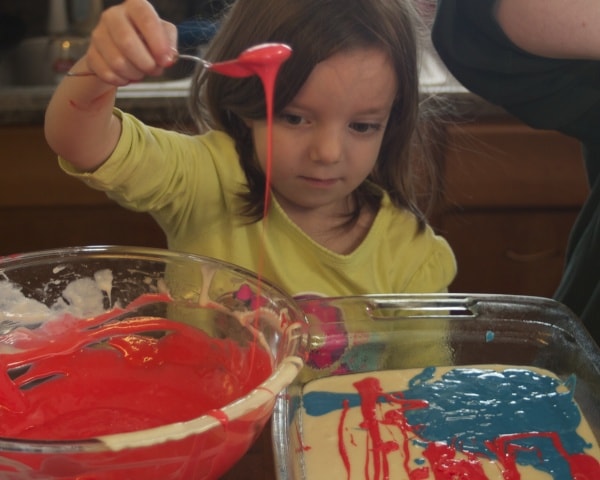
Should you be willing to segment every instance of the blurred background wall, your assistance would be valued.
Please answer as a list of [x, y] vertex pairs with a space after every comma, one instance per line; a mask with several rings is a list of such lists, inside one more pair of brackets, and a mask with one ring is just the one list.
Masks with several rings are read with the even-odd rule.
[[[158, 13], [167, 20], [176, 23], [193, 18], [202, 18], [211, 19], [220, 13], [226, 3], [234, 0], [151, 0]], [[49, 0], [0, 0], [0, 14], [13, 16], [22, 19], [26, 25], [26, 37], [45, 35], [47, 21]], [[122, 2], [119, 0], [102, 0], [105, 8]], [[70, 5], [70, 0], [66, 1]]]

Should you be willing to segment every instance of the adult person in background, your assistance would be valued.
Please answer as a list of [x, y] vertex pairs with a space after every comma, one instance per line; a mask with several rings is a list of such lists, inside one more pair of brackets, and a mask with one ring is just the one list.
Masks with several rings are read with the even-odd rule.
[[453, 75], [471, 91], [500, 106], [532, 127], [555, 130], [581, 140], [590, 188], [590, 194], [572, 230], [567, 255], [567, 261], [561, 282], [554, 296], [581, 318], [596, 342], [600, 344], [600, 5], [597, 0], [566, 1], [556, 0], [440, 0], [432, 33], [433, 42], [439, 54]]

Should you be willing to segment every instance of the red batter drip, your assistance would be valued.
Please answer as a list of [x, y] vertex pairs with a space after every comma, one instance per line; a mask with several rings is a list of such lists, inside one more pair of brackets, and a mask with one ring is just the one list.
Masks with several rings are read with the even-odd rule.
[[265, 173], [266, 179], [264, 214], [266, 216], [269, 200], [272, 152], [272, 139], [273, 105], [276, 77], [281, 66], [290, 56], [292, 51], [289, 46], [279, 43], [265, 43], [245, 50], [234, 60], [212, 64], [210, 70], [227, 76], [241, 78], [256, 75], [261, 79], [265, 94], [267, 127], [267, 157]]
[[[256, 75], [260, 78], [264, 88], [267, 126], [267, 155], [265, 169], [265, 186], [263, 214], [266, 227], [267, 214], [270, 202], [270, 192], [272, 164], [272, 136], [274, 100], [276, 79], [281, 66], [292, 54], [291, 48], [285, 44], [277, 43], [265, 43], [245, 50], [235, 60], [213, 64], [211, 70], [227, 76], [241, 78]], [[260, 281], [262, 278], [264, 267], [264, 248], [260, 248], [257, 274]], [[260, 297], [260, 288], [257, 296]]]

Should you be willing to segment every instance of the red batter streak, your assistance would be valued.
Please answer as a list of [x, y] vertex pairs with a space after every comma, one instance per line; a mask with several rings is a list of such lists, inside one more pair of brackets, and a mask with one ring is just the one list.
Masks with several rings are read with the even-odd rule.
[[[460, 450], [466, 458], [457, 458], [458, 449], [455, 445], [431, 442], [426, 445], [424, 456], [431, 466], [431, 473], [428, 467], [409, 468], [410, 459], [408, 445], [410, 438], [418, 438], [418, 432], [408, 423], [404, 412], [410, 409], [428, 407], [425, 401], [403, 399], [399, 396], [384, 393], [378, 379], [368, 377], [353, 384], [361, 398], [361, 410], [363, 421], [360, 426], [368, 432], [369, 440], [366, 465], [364, 471], [364, 479], [382, 480], [389, 479], [388, 454], [403, 448], [404, 468], [407, 480], [420, 480], [428, 478], [432, 475], [437, 480], [488, 480], [478, 458], [475, 454]], [[505, 480], [520, 480], [516, 462], [516, 454], [523, 447], [514, 442], [527, 437], [546, 437], [550, 439], [558, 453], [568, 462], [572, 480], [590, 480], [600, 478], [600, 465], [596, 459], [584, 454], [571, 455], [563, 448], [559, 435], [553, 432], [533, 432], [502, 436], [485, 444], [497, 457], [502, 469], [502, 475]], [[338, 429], [340, 454], [347, 471], [347, 478], [350, 478], [350, 464], [342, 434], [347, 407], [347, 401], [343, 408]], [[398, 405], [398, 409], [389, 410], [382, 419], [377, 417], [378, 407], [383, 398], [386, 403]], [[381, 438], [381, 428], [400, 432], [401, 439], [385, 442]]]

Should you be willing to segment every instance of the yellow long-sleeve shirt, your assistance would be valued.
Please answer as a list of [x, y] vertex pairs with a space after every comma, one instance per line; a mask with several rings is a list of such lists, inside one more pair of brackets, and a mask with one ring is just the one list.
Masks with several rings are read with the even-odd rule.
[[[260, 270], [264, 277], [292, 295], [314, 294], [320, 296], [333, 296], [375, 293], [417, 293], [446, 291], [456, 272], [455, 258], [447, 242], [428, 227], [423, 233], [417, 233], [417, 220], [411, 213], [394, 207], [387, 195], [383, 194], [381, 206], [369, 233], [363, 241], [352, 253], [343, 255], [332, 252], [315, 242], [293, 223], [274, 199], [267, 220], [251, 224], [236, 215], [241, 201], [236, 194], [246, 182], [232, 139], [224, 133], [215, 131], [199, 136], [192, 136], [147, 126], [132, 116], [116, 111], [122, 117], [123, 129], [121, 138], [111, 157], [93, 173], [78, 173], [61, 159], [62, 168], [70, 174], [80, 178], [93, 188], [106, 191], [109, 196], [123, 206], [132, 210], [150, 212], [165, 232], [170, 249], [208, 256], [233, 263], [255, 272]], [[261, 248], [264, 253], [264, 266], [259, 265]]]

